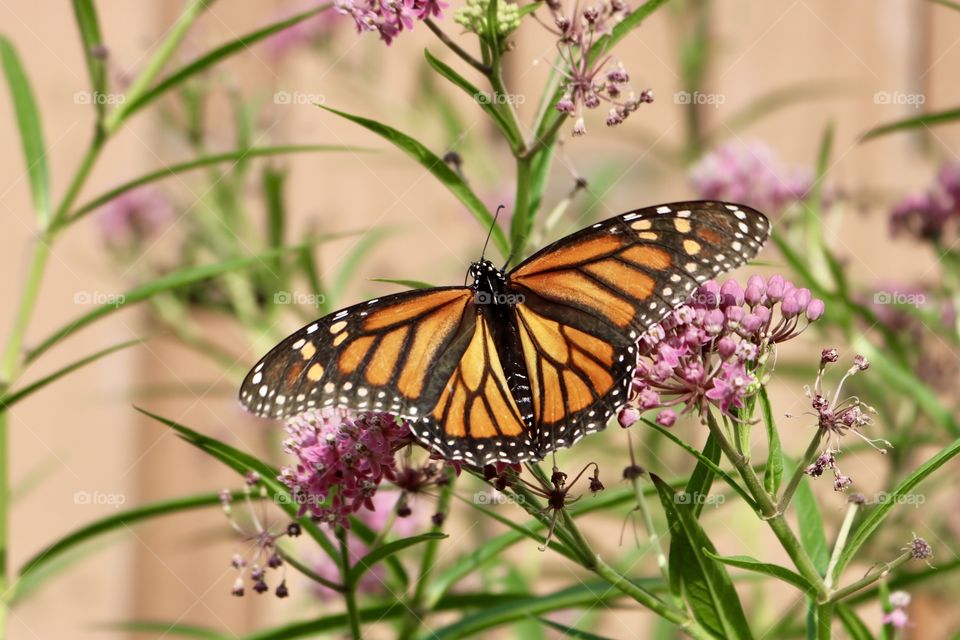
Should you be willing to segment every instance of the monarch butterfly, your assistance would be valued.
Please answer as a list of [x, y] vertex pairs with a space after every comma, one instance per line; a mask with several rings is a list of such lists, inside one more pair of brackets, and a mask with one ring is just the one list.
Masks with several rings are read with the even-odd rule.
[[330, 406], [390, 412], [403, 418], [418, 441], [444, 458], [474, 466], [542, 459], [548, 452], [572, 445], [587, 434], [604, 429], [611, 415], [626, 403], [636, 360], [635, 345], [641, 334], [686, 300], [699, 283], [744, 263], [759, 251], [771, 231], [767, 217], [747, 206], [711, 201], [667, 204], [635, 210], [593, 225], [550, 244], [507, 273], [482, 258], [469, 267], [472, 284], [407, 291], [360, 303], [314, 321], [280, 342], [247, 374], [240, 391], [241, 404], [257, 415], [279, 419]]

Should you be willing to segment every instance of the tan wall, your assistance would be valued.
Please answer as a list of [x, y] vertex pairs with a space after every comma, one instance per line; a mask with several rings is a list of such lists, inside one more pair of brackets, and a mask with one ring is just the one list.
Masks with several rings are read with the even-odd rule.
[[[824, 126], [832, 120], [837, 132], [831, 175], [845, 187], [879, 189], [887, 196], [925, 185], [933, 174], [915, 139], [901, 135], [858, 146], [857, 136], [872, 125], [914, 112], [910, 108], [874, 104], [876, 91], [924, 92], [931, 110], [959, 104], [960, 15], [920, 2], [859, 0], [776, 2], [726, 0], [716, 3], [717, 56], [708, 90], [725, 95], [725, 104], [704, 114], [722, 132], [727, 118], [754, 97], [796, 81], [833, 80], [844, 86], [840, 95], [792, 106], [738, 135], [769, 140], [791, 164], [811, 164]], [[216, 464], [133, 411], [130, 390], [153, 380], [183, 386], [217, 383], [222, 373], [168, 342], [158, 341], [99, 362], [17, 407], [12, 413], [13, 479], [36, 485], [13, 509], [12, 560], [14, 568], [43, 546], [85, 522], [112, 512], [112, 507], [76, 504], [76, 491], [119, 495], [130, 505], [235, 484]], [[273, 621], [305, 617], [317, 609], [298, 597], [285, 601], [229, 598], [231, 549], [222, 517], [216, 509], [169, 519], [115, 538], [45, 587], [11, 616], [12, 638], [116, 638], [116, 633], [96, 629], [97, 623], [138, 617], [195, 622], [239, 633]], [[483, 231], [417, 166], [393, 151], [363, 156], [301, 156], [290, 159], [293, 213], [301, 230], [311, 215], [332, 231], [394, 223], [406, 231], [379, 248], [361, 275], [457, 282], [482, 241]], [[604, 130], [601, 113], [594, 114], [587, 138], [567, 142], [554, 179], [557, 194], [568, 184], [564, 164], [587, 176], [609, 157], [623, 163], [622, 180], [603, 200], [605, 213], [691, 195], [682, 175], [649, 162], [649, 139], [658, 140], [652, 152], [682, 142], [682, 110], [670, 99], [680, 84], [675, 35], [665, 12], [626, 41], [619, 52], [638, 84], [654, 87], [658, 99], [617, 131]], [[449, 143], [436, 124], [417, 122], [410, 108], [421, 48], [441, 49], [422, 26], [395, 43], [387, 56], [372, 37], [358, 40], [347, 25], [335, 42], [346, 63], [304, 52], [281, 69], [270, 69], [260, 46], [222, 67], [250, 95], [268, 96], [276, 89], [324, 94], [327, 104], [379, 117], [408, 130], [423, 130], [435, 150]], [[40, 103], [56, 193], [61, 195], [91, 131], [90, 108], [73, 103], [73, 93], [85, 87], [86, 73], [68, 2], [8, 0], [0, 4], [0, 27], [19, 49]], [[117, 292], [127, 286], [101, 250], [94, 225], [83, 224], [67, 232], [55, 249], [27, 341], [31, 344], [87, 308], [73, 303], [76, 292]], [[4, 256], [0, 290], [0, 335], [9, 330], [33, 234], [28, 193], [9, 100], [0, 98], [0, 255]], [[862, 280], [936, 276], [928, 256], [908, 257], [903, 246], [889, 243], [882, 210], [865, 217], [850, 211], [832, 226], [832, 239], [849, 253], [851, 271]], [[98, 3], [113, 62], [120, 68], [139, 69], [182, 3], [108, 0]], [[163, 138], [156, 117], [141, 113], [111, 144], [84, 191], [85, 196], [185, 155], [184, 149]], [[177, 400], [140, 399], [135, 401], [239, 446], [257, 449], [266, 426], [242, 416], [221, 382], [210, 394], [200, 389]], [[270, 111], [277, 122], [261, 142], [348, 143], [384, 147], [377, 139], [305, 104]], [[274, 18], [281, 2], [221, 1], [212, 7], [187, 47], [195, 53]], [[86, 353], [144, 332], [143, 316], [127, 310], [80, 333], [48, 354], [29, 376], [38, 377]], [[520, 115], [528, 119], [547, 69], [533, 60], [550, 53], [550, 43], [528, 24], [511, 71], [518, 93], [530, 96]], [[929, 131], [928, 141], [942, 158], [957, 159], [957, 126]], [[374, 79], [347, 71], [360, 55], [381, 58], [384, 72]], [[498, 195], [511, 180], [492, 167], [477, 179], [478, 187]], [[805, 402], [796, 387], [777, 391], [782, 411], [802, 412]], [[455, 94], [474, 136], [489, 130], [467, 99]], [[348, 240], [323, 251], [324, 264], [332, 268], [351, 247]], [[365, 283], [352, 287], [348, 302], [382, 289]], [[210, 121], [227, 149], [231, 134], [214, 115]], [[177, 188], [183, 196], [200, 183], [187, 177]], [[600, 436], [622, 447], [620, 431]], [[612, 622], [608, 632], [626, 638], [624, 627]], [[259, 354], [247, 349], [244, 362], [252, 363]], [[866, 459], [862, 478], [868, 482], [870, 464]]]

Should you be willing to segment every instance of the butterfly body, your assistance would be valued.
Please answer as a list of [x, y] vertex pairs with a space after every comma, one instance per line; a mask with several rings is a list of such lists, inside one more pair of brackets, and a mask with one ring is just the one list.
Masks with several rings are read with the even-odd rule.
[[699, 283], [741, 264], [759, 250], [770, 230], [765, 216], [744, 206], [717, 202], [689, 202], [639, 209], [594, 225], [551, 244], [506, 273], [483, 258], [470, 266], [471, 285], [408, 291], [354, 305], [313, 322], [282, 341], [251, 370], [241, 387], [240, 402], [258, 415], [280, 418], [327, 407], [392, 412], [404, 418], [417, 440], [443, 457], [474, 465], [540, 459], [557, 448], [568, 447], [587, 434], [604, 429], [612, 414], [626, 403], [636, 360], [636, 342], [643, 332], [685, 301]]

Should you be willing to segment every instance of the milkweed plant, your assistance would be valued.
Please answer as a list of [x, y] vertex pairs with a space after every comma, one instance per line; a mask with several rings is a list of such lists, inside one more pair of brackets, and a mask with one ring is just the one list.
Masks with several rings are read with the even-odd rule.
[[[216, 1], [190, 0], [140, 71], [120, 77], [93, 0], [72, 0], [88, 73], [91, 138], [58, 199], [54, 197], [40, 112], [22, 56], [4, 36], [0, 51], [36, 218], [29, 267], [7, 266], [24, 278], [21, 302], [4, 310], [13, 316], [0, 369], [0, 576], [4, 619], [93, 539], [124, 527], [197, 507], [222, 508], [237, 551], [222, 562], [236, 573], [231, 593], [241, 599], [283, 597], [284, 623], [255, 633], [255, 638], [338, 637], [458, 638], [479, 637], [910, 638], [916, 603], [956, 582], [956, 522], [946, 517], [956, 498], [945, 468], [960, 451], [957, 415], [960, 163], [931, 168], [927, 190], [867, 200], [868, 185], [838, 184], [827, 171], [835, 159], [833, 130], [813, 131], [808, 120], [792, 126], [822, 143], [807, 166], [792, 167], [764, 142], [706, 126], [697, 94], [709, 76], [712, 35], [704, 27], [713, 3], [674, 1], [343, 0], [307, 6], [207, 51], [184, 46]], [[502, 257], [523, 258], [568, 228], [584, 227], [596, 210], [591, 173], [567, 170], [583, 156], [576, 146], [612, 127], [635, 143], [629, 161], [646, 150], [630, 132], [672, 92], [644, 81], [645, 59], [622, 58], [623, 43], [660, 21], [681, 33], [684, 89], [671, 107], [688, 112], [685, 141], [666, 162], [689, 184], [686, 196], [741, 202], [768, 213], [775, 227], [761, 265], [701, 283], [689, 299], [640, 336], [630, 397], [605, 431], [539, 463], [474, 467], [430, 456], [396, 416], [338, 408], [310, 411], [283, 424], [263, 422], [273, 453], [259, 456], [143, 406], [135, 407], [238, 474], [234, 485], [152, 504], [124, 505], [128, 513], [91, 523], [48, 545], [19, 567], [9, 565], [10, 434], [19, 402], [38, 402], [73, 371], [161, 334], [207, 357], [238, 385], [252, 352], [262, 352], [297, 325], [352, 301], [351, 276], [377, 248], [383, 229], [364, 229], [340, 273], [323, 268], [325, 220], [291, 242], [285, 164], [298, 154], [338, 154], [344, 164], [359, 163], [359, 153], [401, 151], [448, 191], [458, 226], [465, 208]], [[261, 98], [246, 98], [217, 66], [229, 58], [258, 55], [279, 71], [293, 52], [318, 61], [347, 60], [353, 74], [370, 74], [386, 51], [418, 66], [418, 118], [399, 105], [354, 114], [318, 98], [314, 117], [365, 129], [383, 141], [381, 149], [358, 149], [324, 138], [258, 147], [266, 122], [283, 117]], [[141, 257], [158, 236], [174, 230], [175, 246], [164, 261], [139, 260], [127, 290], [43, 337], [31, 330], [51, 249], [70, 226], [95, 225], [104, 251], [120, 266]], [[865, 282], [851, 278], [847, 251], [822, 222], [861, 208], [885, 217], [896, 246], [929, 253], [940, 275], [923, 282]], [[190, 155], [84, 200], [88, 176], [132, 118], [149, 109]], [[76, 331], [137, 304], [149, 315], [150, 335], [87, 355], [47, 376], [30, 376], [31, 367]], [[520, 43], [536, 36], [554, 44], [539, 61], [544, 79], [535, 100], [512, 87]], [[235, 141], [222, 153], [205, 125], [205, 101], [224, 86], [231, 102]], [[958, 119], [956, 110], [901, 121], [868, 132], [863, 140]], [[236, 326], [247, 343], [226, 349], [204, 330], [211, 315]], [[184, 201], [168, 186], [172, 180], [197, 181], [202, 200]], [[479, 190], [482, 164], [498, 167], [497, 182], [515, 191]], [[381, 277], [395, 287], [424, 286], [400, 266]], [[490, 129], [462, 132], [458, 112], [485, 117]], [[172, 618], [155, 628], [171, 637], [197, 632]], [[288, 87], [275, 86], [273, 105], [303, 98]], [[426, 50], [411, 46], [410, 31], [430, 35]], [[341, 44], [356, 39], [367, 46], [364, 60]], [[446, 122], [447, 146], [433, 142], [438, 122]], [[621, 183], [637, 206], [656, 204]], [[617, 618], [631, 609], [647, 613], [628, 625]], [[335, 75], [316, 74], [316, 96]], [[208, 628], [203, 637], [235, 637], [225, 629]], [[495, 222], [491, 210], [504, 203], [509, 215]], [[123, 620], [118, 627], [143, 630], [145, 622]]]

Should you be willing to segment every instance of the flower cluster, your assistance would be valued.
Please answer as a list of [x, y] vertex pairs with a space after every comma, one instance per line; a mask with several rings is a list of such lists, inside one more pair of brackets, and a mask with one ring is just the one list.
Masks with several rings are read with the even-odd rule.
[[383, 479], [395, 480], [397, 469], [394, 453], [412, 440], [408, 428], [397, 423], [391, 415], [380, 413], [362, 413], [354, 416], [344, 411], [327, 408], [297, 416], [288, 421], [286, 429], [289, 436], [284, 442], [284, 450], [298, 459], [295, 467], [284, 467], [279, 478], [290, 489], [293, 500], [300, 505], [300, 514], [308, 512], [317, 519], [330, 525], [349, 527], [348, 516], [363, 507], [373, 510], [372, 497]]
[[925, 192], [908, 195], [893, 208], [890, 215], [890, 227], [893, 235], [907, 235], [921, 240], [937, 242], [942, 240], [950, 233], [955, 234], [960, 220], [960, 163], [951, 163], [942, 167], [932, 185]]
[[732, 279], [721, 286], [712, 280], [703, 283], [688, 301], [646, 332], [639, 342], [637, 367], [634, 376], [631, 402], [619, 414], [621, 426], [628, 427], [638, 420], [641, 410], [663, 408], [656, 421], [663, 426], [672, 426], [677, 416], [670, 406], [685, 405], [684, 412], [695, 410], [703, 411], [709, 402], [727, 414], [744, 406], [744, 399], [755, 391], [758, 370], [771, 346], [796, 336], [810, 323], [820, 318], [824, 311], [824, 302], [813, 298], [809, 290], [796, 287], [781, 276], [775, 275], [766, 280], [759, 276], [751, 276], [745, 288]]
[[890, 593], [889, 598], [889, 603], [892, 608], [891, 611], [884, 615], [882, 620], [883, 624], [888, 624], [897, 629], [905, 628], [909, 623], [909, 619], [905, 609], [910, 604], [911, 598], [910, 594], [901, 590]]
[[591, 56], [590, 51], [598, 38], [608, 33], [613, 26], [629, 15], [629, 8], [620, 0], [606, 0], [587, 6], [577, 2], [570, 11], [565, 9], [560, 0], [545, 0], [553, 21], [553, 25], [545, 25], [557, 38], [557, 45], [564, 68], [558, 70], [564, 78], [564, 93], [555, 106], [557, 110], [576, 119], [572, 135], [582, 135], [586, 133], [583, 110], [597, 108], [604, 102], [610, 104], [606, 121], [608, 126], [615, 126], [621, 123], [642, 104], [653, 102], [653, 91], [646, 89], [637, 94], [631, 89], [629, 74], [620, 62], [614, 63], [609, 56]]
[[441, 17], [442, 12], [448, 5], [440, 0], [334, 0], [337, 11], [354, 19], [358, 32], [378, 32], [382, 40], [388, 45], [405, 29], [412, 30], [416, 21], [421, 21], [433, 16]]
[[230, 565], [239, 572], [231, 589], [232, 595], [240, 597], [245, 594], [245, 578], [249, 578], [253, 590], [260, 595], [270, 590], [266, 579], [268, 569], [281, 570], [281, 580], [274, 593], [279, 598], [285, 598], [290, 594], [286, 584], [286, 574], [284, 561], [277, 548], [277, 540], [285, 536], [295, 537], [300, 535], [301, 529], [299, 523], [293, 522], [275, 532], [268, 524], [265, 513], [259, 515], [251, 500], [251, 493], [258, 488], [260, 498], [266, 497], [266, 490], [260, 482], [260, 476], [254, 472], [247, 472], [244, 497], [249, 516], [254, 526], [254, 531], [248, 531], [238, 524], [233, 515], [233, 493], [226, 488], [220, 492], [221, 505], [234, 530], [248, 542], [253, 543], [249, 558], [238, 553], [233, 555]]
[[690, 171], [690, 179], [697, 193], [705, 199], [718, 199], [741, 203], [769, 213], [778, 213], [790, 204], [804, 200], [811, 192], [813, 185], [813, 172], [805, 169], [790, 169], [784, 166], [772, 148], [758, 141], [748, 143], [736, 142], [726, 143], [703, 157]]
[[806, 468], [804, 472], [813, 478], [820, 477], [828, 468], [834, 475], [834, 490], [843, 491], [853, 484], [852, 478], [841, 473], [836, 461], [836, 454], [840, 453], [839, 438], [850, 432], [855, 434], [882, 453], [886, 452], [885, 448], [892, 445], [883, 439], [872, 440], [863, 435], [862, 429], [872, 423], [871, 414], [875, 413], [874, 409], [864, 403], [856, 396], [841, 399], [841, 393], [845, 382], [852, 376], [869, 368], [869, 362], [861, 355], [855, 356], [853, 364], [845, 373], [832, 397], [824, 389], [823, 382], [824, 374], [828, 366], [837, 362], [840, 356], [836, 348], [822, 350], [818, 374], [813, 389], [806, 388], [805, 393], [811, 400], [811, 404], [820, 430], [828, 435], [828, 445], [815, 461]]
[[[466, 6], [457, 10], [454, 16], [454, 21], [464, 27], [467, 31], [477, 34], [488, 34], [487, 17], [489, 5], [489, 0], [467, 0]], [[520, 24], [519, 6], [515, 3], [500, 1], [497, 5], [497, 32], [499, 36], [504, 36], [518, 28]]]

